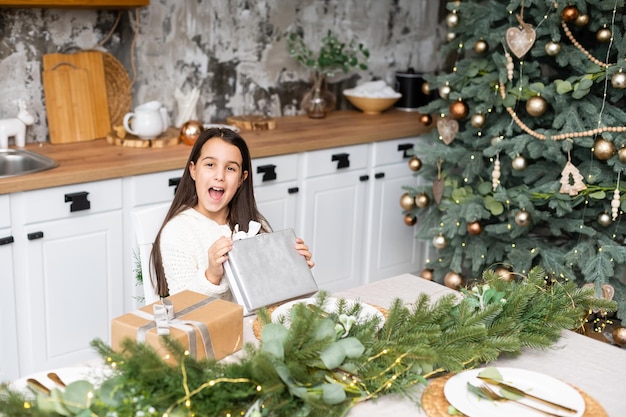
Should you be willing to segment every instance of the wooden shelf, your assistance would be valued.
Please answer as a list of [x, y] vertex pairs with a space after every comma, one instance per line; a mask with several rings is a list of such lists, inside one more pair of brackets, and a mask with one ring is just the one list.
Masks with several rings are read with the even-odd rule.
[[39, 8], [131, 8], [145, 6], [149, 5], [150, 0], [0, 0], [0, 7]]

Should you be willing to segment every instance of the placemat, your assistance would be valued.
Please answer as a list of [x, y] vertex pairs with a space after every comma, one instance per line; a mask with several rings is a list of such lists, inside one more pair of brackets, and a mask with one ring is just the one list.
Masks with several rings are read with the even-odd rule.
[[[259, 320], [257, 316], [253, 323], [253, 333], [257, 340], [261, 340], [261, 335], [263, 326]], [[388, 314], [388, 310], [382, 307], [380, 307], [375, 305], [371, 306], [375, 308], [381, 312], [386, 319]], [[270, 316], [274, 310], [282, 304], [282, 303], [267, 308], [268, 312]]]
[[[428, 385], [422, 395], [422, 406], [428, 417], [452, 417], [448, 413], [448, 408], [450, 404], [446, 399], [443, 391], [445, 383], [455, 374], [450, 374], [430, 380]], [[576, 387], [574, 387], [582, 396], [585, 402], [585, 411], [582, 417], [609, 417], [606, 412], [598, 402], [583, 391]]]

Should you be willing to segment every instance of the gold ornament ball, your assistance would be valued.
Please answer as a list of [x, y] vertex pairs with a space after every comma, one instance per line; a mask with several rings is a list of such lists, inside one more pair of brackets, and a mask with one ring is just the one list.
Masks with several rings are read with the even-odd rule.
[[479, 221], [474, 221], [467, 224], [467, 231], [470, 235], [474, 235], [475, 236], [481, 234], [483, 230], [483, 227]]
[[451, 103], [449, 108], [451, 117], [458, 120], [463, 119], [468, 116], [469, 110], [469, 106], [462, 100], [460, 99], [452, 103]]
[[408, 194], [410, 193], [403, 193], [400, 199], [400, 205], [403, 210], [410, 210], [414, 208], [415, 208], [414, 200], [415, 199]]
[[607, 213], [603, 212], [604, 213], [600, 213], [597, 217], [597, 221], [601, 226], [606, 227], [610, 226], [612, 222], [611, 216]]
[[459, 18], [457, 14], [457, 13], [452, 12], [448, 14], [445, 19], [446, 25], [451, 28], [457, 26], [459, 22]]
[[447, 246], [447, 242], [445, 237], [441, 234], [439, 234], [432, 239], [432, 243], [435, 248], [439, 249], [443, 249]]
[[483, 54], [487, 52], [489, 50], [489, 46], [487, 42], [483, 39], [479, 39], [475, 44], [473, 48], [475, 52], [479, 54]]
[[623, 147], [619, 149], [618, 153], [618, 157], [621, 162], [626, 163], [626, 147]]
[[626, 88], [626, 73], [620, 70], [612, 76], [611, 80], [611, 84], [614, 88], [618, 89], [622, 89]]
[[415, 204], [418, 208], [423, 208], [427, 207], [430, 203], [430, 197], [425, 193], [421, 193], [416, 196], [414, 200]]
[[579, 11], [576, 6], [571, 5], [567, 5], [562, 11], [562, 19], [567, 22], [571, 22], [576, 20], [579, 16]]
[[523, 171], [527, 166], [527, 162], [526, 160], [523, 156], [519, 155], [512, 160], [512, 168], [517, 171]]
[[621, 346], [625, 346], [626, 344], [626, 327], [623, 327], [619, 326], [621, 327], [617, 327], [612, 331], [612, 335], [614, 343], [617, 344]]
[[614, 144], [600, 136], [595, 140], [594, 145], [593, 153], [597, 159], [605, 161], [611, 158], [615, 154], [616, 150]]
[[451, 87], [447, 84], [443, 84], [445, 85], [440, 86], [438, 90], [440, 98], [447, 99], [449, 95], [451, 92]]
[[423, 82], [421, 86], [421, 92], [425, 95], [429, 96], [431, 92], [430, 89], [430, 84], [427, 82]]
[[555, 56], [556, 55], [560, 52], [561, 48], [560, 42], [550, 41], [548, 42], [547, 42], [544, 48], [547, 55], [551, 56]]
[[204, 129], [203, 125], [200, 121], [194, 120], [190, 120], [183, 124], [180, 131], [179, 137], [181, 141], [187, 145], [192, 146], [195, 142]]
[[431, 269], [426, 268], [420, 273], [420, 277], [421, 277], [424, 279], [431, 281], [434, 279], [434, 271]]
[[486, 121], [486, 117], [484, 114], [480, 113], [475, 113], [477, 114], [473, 114], [470, 120], [471, 125], [476, 128], [480, 129], [481, 128], [485, 125]]
[[515, 222], [518, 226], [523, 227], [525, 227], [529, 225], [531, 221], [531, 217], [529, 213], [525, 210], [521, 210], [516, 213], [515, 218]]
[[607, 43], [611, 41], [613, 34], [612, 36], [612, 31], [608, 28], [607, 27], [603, 27], [596, 32], [596, 40], [599, 42], [603, 43]]
[[404, 221], [407, 226], [414, 226], [417, 222], [417, 218], [414, 216], [410, 214], [408, 214], [404, 216]]
[[462, 275], [456, 272], [452, 271], [449, 271], [444, 277], [444, 284], [448, 287], [455, 290], [459, 290], [464, 284], [464, 279]]
[[421, 114], [419, 118], [420, 121], [424, 126], [428, 126], [433, 123], [432, 122], [433, 120], [431, 115], [429, 114]]
[[422, 162], [418, 157], [414, 156], [409, 160], [408, 164], [410, 170], [416, 172], [414, 171], [419, 171], [422, 167]]
[[542, 115], [547, 111], [548, 105], [546, 101], [543, 97], [539, 96], [533, 96], [528, 99], [526, 103], [526, 110], [528, 114], [534, 117], [538, 117]]
[[584, 27], [585, 26], [589, 23], [590, 19], [589, 15], [587, 14], [579, 14], [575, 21], [576, 26], [580, 27]]
[[456, 33], [452, 32], [448, 32], [446, 35], [446, 40], [449, 42], [453, 41], [456, 37]]
[[490, 144], [493, 146], [497, 145], [499, 143], [503, 140], [503, 137], [501, 136], [495, 136], [490, 139]]
[[499, 276], [499, 278], [507, 282], [509, 282], [513, 280], [514, 279], [514, 275], [511, 270], [505, 267], [497, 267], [494, 272]]

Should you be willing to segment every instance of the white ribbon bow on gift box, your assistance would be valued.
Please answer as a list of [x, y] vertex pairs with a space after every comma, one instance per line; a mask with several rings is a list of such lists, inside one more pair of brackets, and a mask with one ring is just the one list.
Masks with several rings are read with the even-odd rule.
[[261, 228], [261, 223], [254, 221], [249, 222], [248, 232], [243, 231], [239, 231], [239, 225], [236, 223], [232, 237], [233, 240], [240, 240], [256, 236], [259, 232]]

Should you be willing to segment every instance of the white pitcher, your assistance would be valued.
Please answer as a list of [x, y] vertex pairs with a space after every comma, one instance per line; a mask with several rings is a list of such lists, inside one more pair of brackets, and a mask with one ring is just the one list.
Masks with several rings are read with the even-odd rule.
[[124, 128], [130, 133], [137, 136], [142, 139], [151, 139], [155, 138], [166, 131], [169, 126], [169, 117], [166, 108], [162, 106], [160, 102], [156, 101], [152, 101], [136, 107], [134, 111], [126, 114], [123, 120]]

